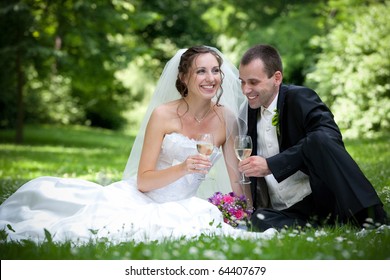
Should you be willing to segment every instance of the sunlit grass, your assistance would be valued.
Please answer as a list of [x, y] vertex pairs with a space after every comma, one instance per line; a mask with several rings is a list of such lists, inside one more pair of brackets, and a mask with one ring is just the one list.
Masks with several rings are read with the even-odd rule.
[[357, 236], [356, 231], [345, 228], [338, 229], [327, 229], [321, 230], [309, 229], [304, 231], [290, 230], [283, 231], [271, 240], [252, 240], [225, 238], [217, 238], [205, 235], [193, 240], [187, 240], [183, 239], [158, 243], [143, 244], [145, 243], [136, 244], [129, 242], [116, 245], [112, 245], [102, 242], [74, 246], [69, 243], [57, 244], [46, 242], [39, 245], [26, 241], [19, 244], [11, 243], [4, 243], [0, 245], [1, 249], [0, 255], [1, 259], [132, 259], [137, 260], [141, 259], [150, 260], [154, 259], [165, 260], [208, 260], [212, 259], [223, 260], [245, 259], [252, 260], [266, 259], [271, 260], [288, 260], [292, 259], [301, 260], [322, 259], [353, 260], [378, 260], [390, 258], [390, 231], [367, 231], [367, 235]]
[[[74, 246], [69, 243], [61, 244], [54, 244], [48, 241], [38, 245], [28, 241], [19, 243], [5, 242], [5, 236], [0, 234], [0, 259], [165, 259], [169, 260], [182, 259], [305, 259], [390, 259], [390, 229], [361, 231], [344, 226], [335, 228], [295, 230], [284, 230], [271, 240], [250, 240], [201, 236], [200, 239], [168, 241], [162, 243], [138, 244], [131, 242], [115, 245], [102, 242]], [[80, 127], [62, 127], [36, 126], [25, 129], [25, 145], [12, 145], [13, 131], [0, 131], [0, 202], [3, 201], [25, 182], [40, 176], [76, 177], [104, 184], [121, 179], [122, 175], [135, 135], [105, 130]], [[374, 140], [362, 139], [346, 142], [346, 147], [370, 180], [372, 181], [388, 211], [390, 204], [390, 153], [388, 137], [382, 137]]]
[[6, 180], [8, 185], [11, 181], [16, 180], [15, 189], [20, 186], [20, 182], [24, 182], [40, 176], [76, 177], [98, 182], [102, 177], [107, 181], [113, 181], [120, 180], [135, 136], [107, 130], [97, 129], [90, 129], [82, 127], [57, 127], [37, 126], [35, 127], [27, 127], [25, 131], [25, 145], [19, 145], [11, 144], [13, 139], [13, 131], [0, 131], [0, 184], [1, 188], [0, 195], [3, 191], [3, 181]]
[[385, 134], [375, 139], [359, 139], [346, 141], [346, 148], [359, 165], [362, 170], [374, 186], [385, 205], [385, 209], [390, 213], [390, 134]]

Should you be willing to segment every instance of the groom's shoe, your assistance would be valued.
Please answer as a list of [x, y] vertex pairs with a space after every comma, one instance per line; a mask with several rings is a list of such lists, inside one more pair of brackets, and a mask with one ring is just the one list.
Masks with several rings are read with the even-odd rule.
[[374, 227], [378, 227], [382, 225], [389, 225], [389, 220], [386, 211], [384, 210], [382, 205], [378, 204], [364, 209], [356, 214], [355, 217], [361, 227], [366, 228]]

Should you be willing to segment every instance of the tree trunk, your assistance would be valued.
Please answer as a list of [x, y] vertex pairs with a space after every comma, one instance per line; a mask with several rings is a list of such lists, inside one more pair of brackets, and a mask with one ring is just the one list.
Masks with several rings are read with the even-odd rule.
[[22, 56], [20, 51], [18, 51], [16, 57], [16, 64], [17, 86], [17, 110], [16, 131], [15, 142], [20, 145], [23, 141], [24, 135], [23, 136], [24, 118], [24, 108], [23, 91], [24, 81], [23, 77], [22, 60]]

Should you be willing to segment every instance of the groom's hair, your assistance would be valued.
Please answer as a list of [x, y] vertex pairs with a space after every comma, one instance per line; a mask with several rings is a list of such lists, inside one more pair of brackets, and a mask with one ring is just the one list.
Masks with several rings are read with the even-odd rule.
[[259, 59], [263, 62], [266, 73], [269, 79], [277, 71], [283, 72], [283, 66], [282, 62], [281, 57], [277, 49], [270, 45], [263, 44], [259, 44], [252, 47], [245, 52], [241, 59], [240, 65], [247, 65], [254, 60]]

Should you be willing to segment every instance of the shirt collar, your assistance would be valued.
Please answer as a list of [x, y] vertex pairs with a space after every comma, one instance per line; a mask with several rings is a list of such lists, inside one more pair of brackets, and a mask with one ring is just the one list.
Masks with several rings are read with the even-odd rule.
[[275, 113], [275, 109], [277, 109], [277, 105], [278, 95], [280, 94], [277, 94], [268, 108], [266, 108], [262, 106], [261, 109], [262, 113], [265, 110], [273, 114]]

